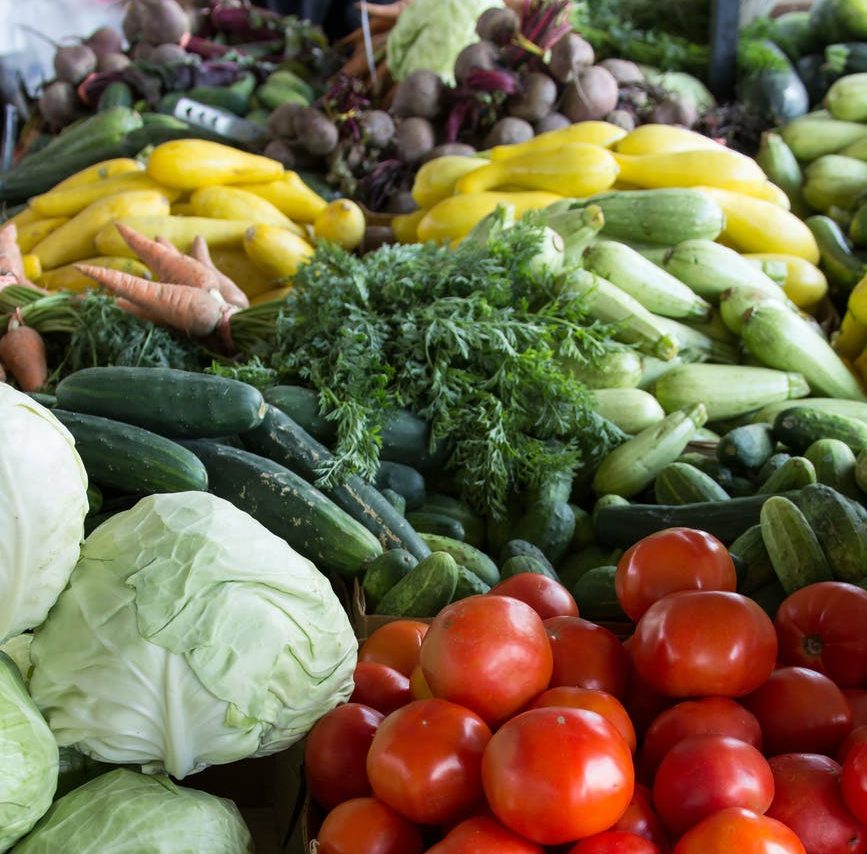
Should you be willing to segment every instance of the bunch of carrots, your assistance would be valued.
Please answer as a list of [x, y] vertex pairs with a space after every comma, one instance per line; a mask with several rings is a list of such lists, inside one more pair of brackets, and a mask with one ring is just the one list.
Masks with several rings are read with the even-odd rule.
[[[165, 326], [191, 337], [205, 339], [213, 338], [221, 350], [230, 353], [235, 352], [232, 318], [250, 305], [243, 291], [213, 264], [206, 241], [201, 237], [195, 238], [190, 255], [185, 255], [163, 238], [152, 240], [122, 223], [117, 223], [116, 227], [126, 243], [156, 276], [154, 281], [107, 268], [77, 263], [76, 268], [113, 294], [119, 307], [142, 320]], [[9, 316], [5, 334], [0, 337], [0, 377], [4, 382], [7, 369], [22, 390], [33, 391], [43, 386], [48, 376], [45, 343], [39, 331], [25, 323], [21, 304]], [[27, 287], [26, 300], [54, 300], [58, 298], [73, 300], [81, 299], [79, 294], [50, 295], [27, 280], [24, 275], [15, 224], [11, 223], [0, 229], [0, 293], [12, 284]], [[264, 309], [251, 309], [252, 314], [258, 316]]]

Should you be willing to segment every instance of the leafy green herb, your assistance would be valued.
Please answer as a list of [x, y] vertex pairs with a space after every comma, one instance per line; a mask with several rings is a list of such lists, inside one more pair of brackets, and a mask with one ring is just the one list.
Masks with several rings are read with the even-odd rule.
[[467, 500], [479, 509], [500, 516], [509, 491], [539, 485], [556, 472], [575, 472], [590, 453], [616, 438], [601, 428], [587, 391], [559, 360], [568, 358], [585, 364], [609, 348], [609, 329], [588, 321], [582, 299], [559, 292], [554, 274], [537, 264], [543, 235], [534, 218], [526, 219], [513, 228], [495, 232], [486, 246], [467, 240], [455, 249], [426, 245], [386, 246], [359, 259], [332, 245], [320, 244], [311, 262], [301, 267], [278, 318], [272, 366], [282, 378], [300, 379], [319, 391], [323, 415], [338, 424], [333, 463], [321, 469], [321, 482], [335, 483], [354, 471], [372, 480], [377, 468], [384, 419], [397, 408], [407, 408], [432, 423], [431, 441], [445, 440], [452, 449], [451, 464]]
[[276, 384], [277, 372], [263, 364], [257, 355], [251, 360], [244, 363], [229, 363], [213, 361], [211, 365], [205, 372], [214, 375], [239, 380], [262, 390]]

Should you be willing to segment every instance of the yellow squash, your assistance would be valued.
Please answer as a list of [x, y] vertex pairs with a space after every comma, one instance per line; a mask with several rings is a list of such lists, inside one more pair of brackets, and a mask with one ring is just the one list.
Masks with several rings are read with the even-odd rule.
[[620, 167], [619, 180], [647, 188], [710, 186], [733, 190], [741, 190], [764, 185], [767, 179], [760, 167], [751, 158], [719, 146], [715, 149], [676, 151], [676, 152], [639, 155], [628, 155], [615, 152], [613, 155]]
[[292, 230], [302, 235], [301, 229], [271, 203], [267, 200], [251, 192], [230, 186], [209, 186], [197, 189], [191, 194], [190, 202], [195, 216], [223, 219], [235, 219], [248, 222], [268, 224]]
[[111, 178], [120, 174], [144, 171], [144, 166], [140, 161], [130, 158], [116, 158], [97, 163], [83, 169], [54, 186], [52, 190], [68, 189]]
[[290, 286], [267, 290], [250, 299], [251, 306], [254, 306], [273, 301], [281, 301], [293, 290]]
[[41, 264], [38, 257], [32, 254], [24, 254], [22, 257], [22, 264], [25, 277], [32, 282], [36, 282], [40, 280], [43, 274]]
[[192, 203], [188, 200], [186, 201], [176, 201], [171, 204], [170, 213], [175, 216], [194, 216], [195, 214]]
[[560, 129], [546, 132], [519, 144], [496, 146], [487, 153], [492, 161], [508, 159], [530, 153], [539, 154], [555, 150], [565, 145], [575, 143], [584, 143], [608, 148], [624, 138], [627, 132], [619, 126], [603, 121], [585, 121], [572, 124]]
[[244, 249], [253, 264], [263, 273], [273, 279], [281, 279], [293, 275], [301, 264], [314, 253], [314, 248], [302, 238], [288, 230], [268, 225], [255, 225], [246, 230], [243, 240]]
[[41, 219], [41, 216], [34, 210], [28, 206], [12, 217], [5, 222], [0, 224], [0, 228], [8, 224], [15, 224], [17, 229], [21, 229], [24, 225], [28, 225]]
[[129, 190], [157, 190], [172, 201], [180, 195], [179, 191], [161, 186], [143, 171], [121, 173], [105, 179], [81, 185], [59, 189], [55, 188], [48, 192], [30, 199], [30, 206], [43, 217], [66, 217], [73, 216], [100, 198]]
[[726, 147], [705, 136], [682, 127], [652, 123], [640, 126], [629, 132], [615, 144], [614, 150], [625, 155], [642, 155], [694, 150], [718, 150]]
[[251, 300], [266, 292], [273, 290], [274, 286], [272, 279], [261, 272], [251, 261], [243, 248], [216, 248], [211, 251], [211, 257], [216, 267], [238, 285]]
[[421, 208], [410, 213], [397, 215], [392, 218], [390, 225], [395, 236], [398, 242], [404, 244], [417, 242], [418, 238], [417, 232], [419, 224], [429, 210]]
[[162, 143], [155, 148], [148, 159], [147, 172], [157, 182], [166, 186], [190, 190], [205, 186], [262, 182], [276, 180], [284, 174], [283, 166], [277, 161], [264, 156], [247, 153], [226, 145], [206, 140], [192, 139], [180, 139]]
[[725, 213], [725, 226], [722, 235], [726, 243], [742, 253], [771, 253], [797, 256], [817, 266], [819, 260], [819, 249], [810, 229], [795, 215], [774, 204], [739, 193], [716, 188], [700, 187], [718, 203]]
[[828, 289], [828, 282], [823, 272], [815, 265], [798, 256], [774, 253], [752, 253], [744, 257], [759, 260], [780, 261], [786, 265], [786, 279], [783, 286], [786, 294], [799, 308], [806, 309], [814, 307], [825, 295]]
[[428, 211], [418, 224], [417, 237], [419, 241], [450, 242], [464, 238], [481, 219], [494, 210], [501, 204], [510, 204], [514, 206], [516, 216], [521, 216], [528, 211], [543, 208], [563, 198], [555, 193], [540, 192], [482, 192], [453, 196], [440, 202]]
[[[171, 216], [167, 213], [163, 215], [151, 216], [142, 216], [134, 215], [122, 217], [121, 221], [149, 238], [164, 237], [183, 253], [188, 253], [196, 236], [202, 236], [210, 247], [241, 247], [244, 231], [253, 223], [241, 221], [196, 217]], [[135, 257], [112, 223], [96, 234], [95, 245], [100, 254]]]
[[602, 147], [584, 143], [572, 143], [540, 156], [533, 152], [505, 160], [494, 162], [459, 179], [456, 185], [457, 192], [462, 194], [483, 192], [505, 187], [515, 187], [525, 190], [539, 190], [572, 197], [590, 196], [610, 188], [618, 176], [618, 165], [612, 154]]
[[313, 226], [313, 235], [316, 240], [328, 240], [336, 243], [345, 249], [351, 251], [360, 245], [364, 236], [366, 225], [366, 220], [362, 209], [354, 202], [348, 199], [338, 199], [329, 203], [317, 217]]
[[863, 325], [867, 326], [867, 275], [858, 282], [849, 296], [847, 306], [847, 314], [851, 314], [853, 318]]
[[99, 254], [111, 255], [132, 253], [108, 251], [96, 248], [95, 238], [106, 226], [117, 235], [118, 240], [126, 247], [113, 227], [115, 221], [132, 217], [167, 217], [169, 210], [169, 201], [162, 193], [152, 190], [137, 190], [120, 193], [99, 199], [51, 233], [33, 248], [32, 252], [38, 256], [44, 269], [48, 270]]
[[235, 186], [253, 193], [267, 200], [294, 222], [312, 223], [325, 207], [328, 202], [307, 186], [296, 172], [288, 170], [277, 180], [250, 184], [235, 184]]
[[28, 253], [40, 242], [55, 230], [68, 221], [68, 217], [60, 216], [51, 218], [41, 219], [23, 226], [18, 227], [18, 237], [17, 241], [19, 248], [22, 253]]
[[[66, 265], [44, 273], [41, 281], [42, 285], [50, 290], [64, 290], [78, 292], [95, 288], [96, 284], [91, 278], [78, 271], [74, 265]], [[112, 269], [147, 279], [152, 279], [151, 271], [141, 262], [133, 258], [114, 256], [98, 256], [84, 260], [79, 263]]]
[[840, 328], [832, 342], [834, 349], [843, 357], [851, 359], [856, 358], [867, 346], [867, 326], [857, 320], [851, 311], [847, 310], [840, 324]]
[[465, 175], [488, 165], [488, 161], [477, 157], [455, 156], [443, 156], [424, 163], [416, 174], [412, 189], [413, 200], [422, 208], [429, 208], [440, 201], [454, 194], [456, 182]]

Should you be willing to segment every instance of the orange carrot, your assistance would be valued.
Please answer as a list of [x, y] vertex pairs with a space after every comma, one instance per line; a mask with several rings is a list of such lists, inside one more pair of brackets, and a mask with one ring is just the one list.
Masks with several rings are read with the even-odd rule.
[[213, 271], [217, 285], [221, 295], [227, 302], [240, 308], [249, 308], [249, 301], [245, 293], [236, 285], [234, 281], [219, 270], [211, 258], [207, 244], [204, 238], [200, 235], [195, 237], [191, 249], [191, 255], [198, 262]]
[[12, 274], [20, 284], [27, 283], [23, 268], [21, 252], [17, 242], [17, 227], [15, 223], [9, 223], [0, 230], [0, 275]]
[[17, 308], [8, 325], [6, 334], [0, 339], [0, 359], [7, 367], [21, 389], [26, 392], [34, 391], [44, 385], [48, 376], [45, 345], [41, 335], [36, 330], [24, 325], [20, 310]]
[[361, 2], [356, 5], [361, 10], [365, 10], [370, 18], [383, 18], [392, 20], [396, 20], [400, 15], [410, 4], [410, 0], [397, 0], [397, 2], [381, 5]]
[[175, 245], [165, 238], [157, 234], [155, 237], [156, 244], [157, 243], [165, 248], [170, 252], [170, 254], [178, 256], [184, 254], [179, 251]]
[[204, 290], [189, 286], [148, 280], [114, 270], [82, 264], [75, 264], [76, 269], [103, 285], [114, 294], [128, 299], [153, 317], [155, 321], [165, 324], [194, 337], [203, 337], [215, 331], [223, 317], [234, 309], [226, 303], [215, 289]]
[[122, 297], [116, 297], [115, 302], [117, 306], [127, 313], [132, 315], [143, 321], [154, 323], [158, 325], [165, 325], [153, 315], [133, 302]]

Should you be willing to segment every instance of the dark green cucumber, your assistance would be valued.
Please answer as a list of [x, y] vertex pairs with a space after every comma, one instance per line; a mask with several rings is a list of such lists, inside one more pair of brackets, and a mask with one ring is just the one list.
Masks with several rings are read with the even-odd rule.
[[616, 596], [614, 580], [616, 572], [616, 565], [605, 565], [590, 569], [579, 578], [571, 588], [571, 592], [579, 608], [581, 615], [587, 619], [598, 621], [629, 621]]
[[450, 554], [457, 563], [467, 568], [479, 577], [482, 581], [491, 586], [495, 585], [500, 579], [500, 573], [495, 563], [483, 552], [466, 543], [447, 536], [432, 534], [422, 534], [422, 539], [432, 552], [442, 552]]
[[107, 85], [99, 99], [97, 109], [101, 111], [120, 106], [130, 108], [133, 103], [133, 94], [129, 85], [121, 81], [115, 81]]
[[53, 413], [74, 437], [77, 451], [81, 458], [89, 477], [100, 486], [109, 487], [128, 493], [143, 494], [190, 491], [208, 491], [208, 477], [204, 466], [192, 452], [173, 441], [143, 428], [96, 416], [54, 409]]
[[759, 470], [757, 474], [757, 480], [760, 485], [765, 483], [770, 476], [787, 462], [792, 456], [785, 452], [779, 452], [772, 455]]
[[491, 554], [498, 554], [507, 541], [514, 537], [515, 526], [523, 514], [523, 506], [520, 498], [511, 494], [506, 500], [504, 513], [501, 517], [487, 516], [485, 520], [486, 530], [486, 550]]
[[760, 520], [763, 539], [775, 573], [787, 595], [813, 583], [833, 579], [830, 567], [815, 533], [810, 526], [805, 516], [793, 501], [781, 496], [770, 496], [761, 509]]
[[416, 510], [424, 503], [426, 491], [425, 480], [421, 473], [409, 466], [399, 463], [383, 460], [380, 465], [373, 483], [379, 491], [386, 488], [391, 489], [404, 497], [408, 510]]
[[382, 554], [382, 546], [373, 534], [297, 474], [278, 463], [252, 453], [206, 440], [195, 440], [184, 443], [204, 464], [208, 472], [210, 492], [233, 503], [322, 569], [351, 577], [361, 574], [365, 563]]
[[799, 494], [797, 504], [815, 534], [827, 560], [834, 578], [840, 581], [857, 582], [867, 574], [867, 525], [855, 509], [853, 502], [827, 484], [816, 483], [803, 489]]
[[599, 497], [594, 504], [592, 509], [591, 518], [595, 526], [596, 520], [598, 516], [599, 512], [609, 507], [618, 507], [629, 506], [629, 500], [621, 496], [614, 494], [607, 494]]
[[696, 452], [690, 452], [680, 456], [676, 461], [690, 464], [709, 476], [724, 489], [728, 492], [732, 482], [733, 477], [733, 473], [731, 469], [721, 464], [717, 458]]
[[722, 464], [742, 471], [761, 468], [774, 452], [774, 441], [770, 424], [755, 423], [737, 427], [722, 436], [717, 446], [717, 457]]
[[863, 493], [867, 493], [867, 450], [866, 450], [859, 453], [856, 458], [856, 466], [855, 473], [856, 483], [858, 487]]
[[315, 390], [297, 385], [278, 385], [266, 389], [263, 394], [266, 401], [292, 418], [297, 424], [314, 438], [328, 445], [333, 445], [337, 437], [337, 422], [329, 420], [320, 415], [319, 395]]
[[57, 400], [55, 395], [36, 392], [30, 392], [26, 394], [37, 402], [49, 409], [54, 408], [57, 404]]
[[821, 257], [821, 266], [833, 288], [849, 293], [867, 272], [867, 265], [853, 253], [842, 229], [834, 220], [827, 216], [818, 215], [809, 217], [805, 221], [817, 242]]
[[774, 422], [774, 434], [778, 440], [797, 453], [803, 453], [814, 442], [820, 439], [833, 438], [842, 441], [856, 454], [867, 447], [867, 424], [857, 419], [805, 407], [795, 407], [780, 412]]
[[572, 539], [568, 550], [573, 552], [582, 549], [595, 542], [595, 536], [592, 515], [580, 507], [574, 504], [569, 504], [575, 519], [575, 527]]
[[464, 541], [478, 548], [482, 548], [485, 544], [485, 524], [483, 518], [473, 512], [471, 508], [463, 502], [450, 496], [438, 493], [428, 493], [423, 504], [417, 509], [421, 512], [433, 512], [452, 517], [460, 522], [464, 529]]
[[734, 498], [739, 497], [750, 497], [756, 494], [757, 490], [756, 486], [752, 480], [746, 477], [737, 475], [733, 475], [729, 482], [727, 489], [728, 493]]
[[374, 613], [402, 617], [433, 617], [452, 600], [458, 582], [458, 566], [453, 557], [445, 552], [435, 552], [423, 559], [389, 590], [380, 601]]
[[722, 487], [708, 475], [690, 464], [674, 462], [666, 466], [657, 476], [654, 483], [655, 498], [659, 504], [686, 504], [700, 502], [727, 501], [731, 498]]
[[558, 574], [550, 566], [546, 559], [544, 562], [530, 554], [520, 554], [509, 558], [502, 565], [500, 571], [501, 578], [505, 579], [515, 575], [527, 573], [533, 573], [545, 575], [555, 580], [559, 580]]
[[[322, 491], [337, 505], [358, 521], [378, 538], [384, 549], [403, 548], [419, 559], [426, 557], [431, 551], [411, 526], [374, 487], [357, 476], [350, 476], [341, 485], [323, 486]], [[273, 406], [269, 406], [261, 425], [241, 437], [245, 445], [251, 450], [287, 466], [311, 483], [318, 481], [321, 467], [333, 461], [333, 457], [325, 447], [311, 437], [288, 416]]]
[[88, 515], [95, 515], [100, 513], [103, 503], [103, 496], [101, 491], [95, 483], [88, 483], [87, 491], [88, 509]]
[[375, 609], [385, 594], [417, 565], [418, 561], [413, 555], [401, 549], [393, 549], [384, 552], [366, 564], [362, 585], [368, 611]]
[[503, 566], [510, 558], [522, 555], [528, 555], [541, 562], [553, 573], [554, 569], [553, 565], [539, 548], [526, 540], [514, 539], [505, 543], [499, 553], [498, 565]]
[[214, 438], [248, 431], [262, 422], [266, 405], [261, 393], [255, 387], [233, 379], [167, 368], [125, 367], [113, 366], [88, 368], [76, 372], [63, 379], [56, 388], [58, 406], [73, 411], [110, 418], [177, 438]]
[[764, 543], [761, 530], [761, 525], [755, 525], [749, 528], [730, 545], [729, 551], [735, 561], [738, 572], [738, 579], [737, 588], [740, 593], [748, 595], [775, 580], [776, 576]]
[[575, 525], [575, 518], [568, 502], [564, 501], [534, 502], [518, 522], [515, 532], [516, 538], [526, 540], [536, 545], [555, 566], [566, 553], [574, 533]]
[[458, 572], [456, 585], [452, 600], [454, 601], [472, 596], [485, 594], [491, 590], [491, 586], [482, 581], [476, 574], [458, 563], [457, 568]]
[[597, 545], [592, 545], [577, 553], [570, 555], [563, 561], [558, 570], [561, 583], [570, 588], [587, 572], [595, 568], [608, 565], [616, 565], [623, 553], [622, 549], [618, 548], [612, 549], [608, 547]]
[[786, 592], [776, 576], [772, 581], [757, 590], [751, 594], [751, 598], [765, 611], [772, 620], [775, 618], [781, 604], [787, 597]]
[[380, 490], [382, 495], [400, 514], [405, 516], [406, 510], [406, 501], [404, 497], [393, 490], [387, 488]]
[[730, 544], [748, 528], [759, 523], [761, 508], [770, 497], [766, 495], [753, 495], [724, 502], [707, 502], [685, 505], [662, 505], [640, 504], [607, 507], [600, 511], [596, 520], [596, 533], [599, 543], [626, 548], [648, 535], [670, 527], [690, 527], [700, 529], [712, 534], [726, 544]]
[[557, 501], [568, 502], [571, 495], [573, 478], [571, 472], [558, 472], [550, 476], [539, 486], [528, 489], [526, 495], [527, 503], [545, 503]]
[[420, 535], [431, 534], [448, 537], [457, 541], [463, 542], [465, 535], [465, 531], [460, 521], [444, 514], [429, 512], [414, 511], [406, 513], [406, 519]]
[[772, 495], [800, 489], [816, 482], [817, 478], [814, 466], [807, 458], [799, 456], [793, 456], [779, 467], [757, 490], [757, 494], [764, 495]]
[[816, 478], [819, 483], [827, 484], [850, 499], [859, 499], [859, 492], [855, 477], [856, 463], [856, 457], [852, 449], [845, 443], [837, 439], [826, 438], [815, 441], [807, 449], [804, 456], [812, 462], [816, 473]]

